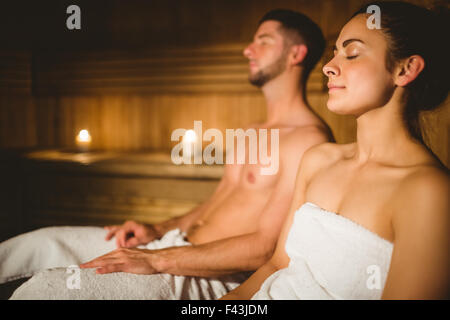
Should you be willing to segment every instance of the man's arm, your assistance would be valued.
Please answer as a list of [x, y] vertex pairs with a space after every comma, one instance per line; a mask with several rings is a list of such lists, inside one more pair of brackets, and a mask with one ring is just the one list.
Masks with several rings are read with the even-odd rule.
[[269, 259], [273, 252], [283, 222], [289, 209], [289, 205], [292, 199], [292, 191], [295, 184], [285, 180], [293, 180], [280, 177], [275, 189], [263, 210], [260, 226], [256, 232], [223, 239], [200, 245], [177, 247], [159, 250], [154, 252], [154, 258], [156, 269], [160, 272], [178, 275], [183, 275], [209, 277], [244, 271], [256, 270]]
[[225, 169], [224, 174], [213, 194], [204, 202], [187, 213], [179, 217], [176, 217], [158, 224], [153, 225], [160, 235], [164, 235], [168, 231], [179, 227], [181, 231], [186, 232], [202, 215], [210, 207], [222, 201], [229, 193], [234, 187], [235, 182], [230, 177], [230, 170], [226, 165]]
[[[263, 218], [259, 230], [256, 232], [224, 239], [200, 245], [174, 247], [158, 250], [145, 250], [139, 249], [114, 251], [80, 266], [84, 268], [98, 268], [97, 273], [105, 273], [122, 271], [126, 272], [147, 274], [156, 273], [167, 273], [177, 275], [212, 277], [243, 271], [254, 270], [261, 266], [271, 255], [276, 244], [279, 229], [286, 215], [282, 210], [288, 210], [290, 194], [285, 188], [280, 189], [277, 185], [278, 192], [272, 196], [263, 212]], [[110, 265], [113, 259], [115, 264]]]
[[[209, 277], [223, 275], [243, 271], [254, 270], [261, 266], [272, 254], [275, 247], [277, 238], [291, 201], [295, 183], [291, 176], [285, 176], [291, 172], [283, 172], [281, 167], [276, 187], [263, 212], [258, 230], [254, 233], [237, 236], [200, 245], [175, 247], [158, 250], [144, 250], [140, 249], [115, 251], [80, 266], [84, 268], [98, 268], [96, 272], [105, 273], [122, 271], [134, 273], [168, 273], [176, 275], [184, 275]], [[112, 260], [116, 260], [114, 265], [110, 265]]]
[[253, 233], [237, 236], [200, 245], [163, 249], [156, 252], [155, 263], [158, 271], [177, 275], [201, 276], [205, 277], [221, 275], [243, 271], [255, 270], [262, 266], [272, 255], [276, 246], [276, 243], [292, 202], [296, 181], [292, 173], [297, 171], [304, 152], [312, 146], [322, 142], [326, 139], [323, 135], [315, 133], [308, 135], [302, 135], [303, 143], [299, 148], [297, 139], [292, 139], [280, 162], [280, 167], [275, 187], [262, 212], [257, 231]]
[[235, 183], [230, 177], [229, 167], [225, 167], [225, 172], [214, 193], [208, 199], [198, 206], [181, 216], [170, 219], [158, 224], [144, 224], [133, 221], [127, 221], [121, 225], [106, 226], [105, 228], [109, 231], [105, 238], [107, 241], [114, 237], [116, 238], [117, 247], [133, 248], [140, 244], [144, 244], [154, 240], [155, 239], [159, 239], [166, 233], [171, 230], [178, 228], [185, 233], [202, 215], [206, 211], [213, 205], [221, 201], [234, 187]]
[[[147, 251], [142, 253], [139, 258], [143, 266], [139, 271], [152, 273], [159, 272], [169, 273], [177, 275], [206, 276], [217, 276], [242, 271], [254, 270], [261, 266], [273, 253], [279, 233], [288, 212], [292, 201], [292, 195], [295, 189], [295, 180], [292, 176], [292, 172], [296, 172], [301, 158], [305, 150], [314, 145], [323, 142], [324, 138], [322, 135], [310, 135], [308, 141], [303, 141], [303, 150], [298, 148], [289, 148], [294, 152], [284, 154], [281, 164], [276, 186], [262, 213], [258, 230], [253, 233], [234, 237], [196, 246], [187, 246]], [[127, 270], [121, 270], [120, 267], [107, 266], [108, 257], [103, 257], [99, 260], [86, 264], [86, 267], [101, 267], [105, 272], [124, 271], [133, 273], [132, 263], [128, 260], [127, 255], [136, 255], [136, 252], [122, 252], [120, 259], [121, 265], [128, 265]], [[301, 204], [298, 199], [296, 205]], [[299, 140], [293, 139], [297, 144]]]
[[200, 217], [209, 205], [211, 201], [211, 197], [188, 212], [179, 217], [175, 217], [157, 224], [152, 225], [158, 234], [158, 238], [162, 237], [166, 233], [171, 230], [178, 228], [183, 232], [186, 232]]
[[[237, 184], [236, 177], [239, 177], [241, 169], [235, 166], [226, 165], [224, 174], [220, 182], [213, 195], [206, 201], [186, 214], [182, 216], [174, 218], [154, 226], [158, 233], [158, 234], [163, 235], [168, 231], [179, 227], [181, 231], [186, 232], [212, 204], [217, 204], [227, 197], [232, 190]], [[245, 128], [246, 129], [258, 127], [255, 123]], [[234, 153], [237, 154], [237, 145], [234, 145]], [[316, 142], [312, 139], [311, 144], [320, 142]], [[298, 166], [298, 162], [297, 164], [296, 169]]]

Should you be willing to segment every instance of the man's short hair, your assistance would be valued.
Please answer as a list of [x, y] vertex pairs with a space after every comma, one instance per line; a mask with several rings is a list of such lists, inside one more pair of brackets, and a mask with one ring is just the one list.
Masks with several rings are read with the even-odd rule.
[[280, 22], [284, 30], [292, 32], [297, 36], [292, 37], [286, 36], [296, 44], [301, 43], [305, 44], [308, 50], [306, 57], [301, 64], [304, 68], [302, 80], [306, 82], [310, 73], [322, 56], [325, 48], [325, 40], [322, 32], [319, 26], [304, 14], [290, 10], [284, 9], [274, 9], [265, 14], [259, 22], [259, 25], [266, 21], [273, 20]]

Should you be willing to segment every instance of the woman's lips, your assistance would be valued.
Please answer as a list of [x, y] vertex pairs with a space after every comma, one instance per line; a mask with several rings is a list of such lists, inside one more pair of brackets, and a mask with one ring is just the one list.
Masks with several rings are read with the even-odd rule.
[[343, 86], [332, 84], [328, 83], [330, 84], [328, 84], [329, 92], [334, 91], [340, 90], [341, 89], [345, 89], [345, 86]]

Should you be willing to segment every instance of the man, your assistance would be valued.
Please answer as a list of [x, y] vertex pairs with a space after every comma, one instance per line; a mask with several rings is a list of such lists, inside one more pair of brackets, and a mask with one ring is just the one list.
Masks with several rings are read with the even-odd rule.
[[[64, 290], [64, 270], [56, 270], [40, 273], [17, 290], [13, 298], [68, 298], [72, 299], [111, 298], [135, 298], [136, 291], [144, 291], [138, 298], [155, 299], [217, 299], [246, 279], [247, 273], [263, 265], [272, 255], [283, 222], [289, 209], [295, 184], [295, 176], [303, 153], [312, 146], [329, 141], [331, 137], [329, 129], [310, 108], [305, 97], [305, 85], [309, 74], [322, 55], [325, 43], [319, 27], [302, 14], [286, 10], [275, 10], [268, 13], [262, 18], [252, 43], [244, 50], [244, 54], [249, 60], [249, 81], [263, 91], [267, 104], [267, 120], [263, 123], [251, 126], [256, 129], [279, 129], [279, 169], [274, 175], [261, 175], [262, 164], [227, 164], [221, 182], [209, 200], [185, 215], [157, 225], [145, 225], [130, 221], [120, 226], [108, 226], [107, 240], [115, 237], [118, 249], [81, 265], [81, 274], [91, 287], [86, 290]], [[129, 273], [146, 275], [137, 277], [128, 276], [126, 285], [117, 286]], [[61, 287], [57, 293], [49, 288]], [[250, 149], [246, 145], [247, 157]]]

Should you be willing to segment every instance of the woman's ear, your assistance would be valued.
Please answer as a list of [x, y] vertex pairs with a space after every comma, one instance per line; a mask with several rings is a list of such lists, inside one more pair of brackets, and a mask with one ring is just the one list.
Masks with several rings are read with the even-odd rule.
[[425, 67], [425, 61], [421, 56], [417, 55], [413, 55], [402, 61], [399, 65], [397, 69], [396, 75], [394, 83], [398, 86], [405, 86], [415, 80]]
[[307, 45], [301, 44], [297, 45], [293, 45], [291, 51], [292, 49], [292, 55], [291, 64], [293, 65], [297, 65], [301, 63], [305, 58], [307, 54], [308, 50], [306, 46]]

